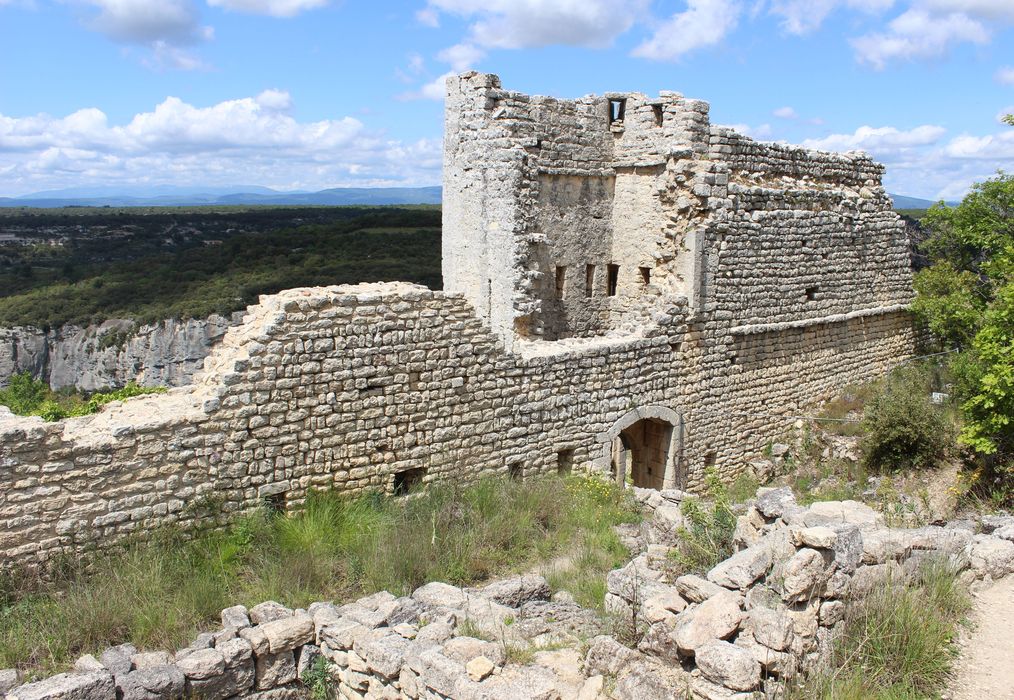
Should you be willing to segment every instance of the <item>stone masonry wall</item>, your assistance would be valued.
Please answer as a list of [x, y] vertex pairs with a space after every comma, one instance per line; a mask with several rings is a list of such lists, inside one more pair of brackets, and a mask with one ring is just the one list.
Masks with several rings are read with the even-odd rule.
[[[718, 467], [731, 478], [782, 429], [777, 424], [733, 415], [762, 404], [764, 414], [773, 412], [771, 397], [789, 411], [830, 389], [880, 373], [903, 350], [905, 315], [880, 320], [864, 334], [821, 334], [796, 344], [791, 364], [754, 362], [739, 370], [708, 352], [710, 331], [688, 327], [678, 307], [667, 327], [672, 336], [554, 345], [552, 354], [508, 355], [459, 295], [435, 292], [406, 283], [292, 290], [261, 299], [241, 326], [231, 329], [194, 385], [109, 406], [96, 415], [57, 422], [0, 414], [0, 550], [5, 565], [39, 563], [57, 554], [109, 546], [129, 534], [143, 536], [159, 524], [195, 525], [200, 520], [261, 507], [267, 498], [295, 508], [310, 488], [392, 491], [417, 479], [468, 481], [483, 475], [506, 474], [516, 464], [525, 476], [556, 471], [563, 456], [578, 469], [608, 471], [609, 430], [632, 414], [648, 416], [652, 406], [674, 407], [682, 415], [680, 454], [671, 455], [675, 472], [666, 475], [666, 484], [699, 485], [704, 463], [718, 455]], [[750, 351], [759, 354], [790, 351], [793, 346], [774, 341]], [[671, 338], [686, 339], [675, 353]]]

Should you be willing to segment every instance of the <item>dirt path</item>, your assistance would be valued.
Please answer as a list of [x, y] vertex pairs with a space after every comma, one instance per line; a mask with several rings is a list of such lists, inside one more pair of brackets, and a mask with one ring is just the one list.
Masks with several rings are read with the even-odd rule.
[[948, 697], [952, 700], [1014, 700], [1014, 576], [1010, 576], [981, 591], [974, 599], [971, 620], [975, 626], [961, 642], [961, 655], [956, 665], [955, 674]]

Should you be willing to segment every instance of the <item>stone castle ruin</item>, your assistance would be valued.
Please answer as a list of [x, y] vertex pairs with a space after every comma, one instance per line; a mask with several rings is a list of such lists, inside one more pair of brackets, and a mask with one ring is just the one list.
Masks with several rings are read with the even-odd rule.
[[758, 142], [708, 122], [708, 104], [669, 92], [652, 99], [636, 92], [563, 100], [504, 91], [494, 75], [468, 73], [448, 80], [444, 178], [444, 292], [398, 283], [295, 289], [262, 298], [216, 348], [191, 386], [108, 406], [96, 415], [50, 423], [0, 412], [0, 564], [37, 565], [58, 554], [74, 554], [170, 523], [186, 526], [260, 507], [298, 507], [310, 488], [399, 493], [419, 484], [497, 474], [519, 478], [554, 472], [596, 471], [639, 487], [698, 489], [709, 466], [731, 480], [792, 426], [792, 418], [846, 385], [878, 376], [912, 352], [914, 335], [906, 308], [912, 297], [907, 237], [880, 183], [883, 168], [863, 154], [838, 155]]

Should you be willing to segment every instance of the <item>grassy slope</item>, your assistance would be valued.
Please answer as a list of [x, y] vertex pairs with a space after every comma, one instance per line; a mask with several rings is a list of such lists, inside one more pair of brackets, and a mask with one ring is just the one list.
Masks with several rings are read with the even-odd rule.
[[523, 570], [564, 553], [567, 564], [555, 568], [551, 582], [572, 592], [582, 605], [601, 607], [606, 573], [626, 560], [627, 553], [610, 526], [640, 517], [619, 490], [599, 480], [549, 478], [524, 482], [489, 480], [467, 488], [435, 487], [415, 499], [390, 499], [377, 496], [350, 500], [331, 494], [316, 494], [301, 515], [271, 517], [263, 513], [238, 520], [225, 533], [207, 533], [188, 543], [172, 531], [161, 532], [157, 540], [99, 559], [88, 574], [74, 566], [60, 573], [56, 584], [31, 583], [13, 576], [0, 587], [0, 668], [14, 666], [50, 670], [64, 666], [78, 655], [128, 640], [143, 648], [175, 648], [190, 641], [196, 631], [216, 621], [222, 608], [239, 603], [250, 605], [271, 599], [299, 607], [317, 600], [345, 600], [384, 588], [401, 595], [432, 579], [467, 585], [509, 571]]

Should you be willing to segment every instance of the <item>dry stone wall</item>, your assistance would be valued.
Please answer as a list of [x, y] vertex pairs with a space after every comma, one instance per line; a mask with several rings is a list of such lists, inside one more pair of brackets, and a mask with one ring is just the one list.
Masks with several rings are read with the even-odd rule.
[[668, 438], [663, 485], [699, 485], [704, 463], [714, 463], [730, 477], [782, 430], [776, 422], [735, 416], [774, 396], [780, 408], [797, 406], [843, 382], [861, 380], [885, 369], [904, 349], [892, 326], [837, 336], [797, 330], [796, 344], [757, 345], [757, 353], [791, 353], [792, 363], [750, 364], [739, 370], [707, 350], [714, 339], [685, 323], [685, 307], [673, 308], [668, 335], [645, 338], [582, 341], [527, 355], [507, 353], [461, 296], [398, 283], [294, 290], [263, 298], [242, 325], [230, 330], [193, 386], [110, 405], [95, 415], [51, 423], [0, 412], [0, 543], [4, 565], [40, 564], [58, 553], [74, 554], [111, 545], [129, 534], [142, 537], [161, 524], [191, 525], [272, 504], [297, 507], [310, 488], [394, 492], [416, 484], [442, 480], [467, 481], [486, 475], [528, 476], [571, 468], [609, 473], [612, 439], [640, 420], [665, 420], [674, 428]]
[[1014, 518], [989, 516], [938, 527], [888, 528], [880, 514], [854, 500], [797, 506], [790, 489], [763, 489], [741, 512], [736, 525], [736, 553], [703, 575], [678, 575], [668, 554], [683, 523], [679, 504], [692, 496], [676, 490], [634, 490], [648, 514], [644, 522], [619, 528], [634, 558], [608, 575], [605, 609], [632, 626], [619, 642], [601, 616], [577, 605], [564, 590], [553, 594], [542, 576], [525, 575], [469, 589], [432, 581], [401, 598], [383, 591], [343, 605], [322, 601], [296, 611], [270, 601], [249, 609], [238, 605], [221, 611], [221, 623], [176, 652], [139, 651], [129, 643], [79, 658], [73, 672], [22, 684], [15, 670], [0, 671], [0, 696], [10, 700], [173, 700], [179, 698], [307, 698], [312, 682], [344, 699], [441, 700], [668, 700], [675, 697], [714, 700], [780, 697], [784, 683], [824, 663], [851, 607], [877, 587], [903, 584], [931, 557], [950, 564], [966, 583], [1014, 574]]

